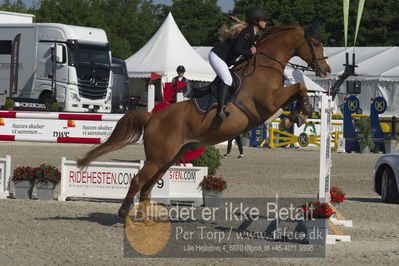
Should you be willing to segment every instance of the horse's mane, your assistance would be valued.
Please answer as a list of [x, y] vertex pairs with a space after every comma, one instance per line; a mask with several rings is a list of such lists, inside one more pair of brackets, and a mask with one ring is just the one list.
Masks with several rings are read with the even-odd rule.
[[270, 36], [273, 34], [282, 32], [287, 31], [298, 29], [302, 29], [302, 27], [298, 25], [282, 25], [280, 26], [275, 26], [268, 29], [267, 29], [259, 39], [259, 43], [265, 40]]

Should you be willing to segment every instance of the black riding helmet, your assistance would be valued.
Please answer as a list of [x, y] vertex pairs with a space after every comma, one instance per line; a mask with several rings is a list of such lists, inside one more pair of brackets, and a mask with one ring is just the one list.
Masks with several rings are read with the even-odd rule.
[[246, 15], [247, 21], [250, 24], [258, 25], [258, 22], [263, 20], [266, 21], [268, 16], [267, 15], [266, 11], [263, 8], [255, 7], [253, 8], [251, 8], [247, 13], [247, 17]]
[[181, 65], [179, 65], [176, 70], [178, 73], [185, 72], [185, 67]]

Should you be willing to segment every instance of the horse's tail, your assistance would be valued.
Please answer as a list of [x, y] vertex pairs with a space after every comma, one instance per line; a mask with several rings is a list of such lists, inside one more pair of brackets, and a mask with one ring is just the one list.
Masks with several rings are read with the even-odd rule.
[[116, 126], [108, 140], [102, 144], [94, 148], [87, 153], [84, 158], [77, 160], [77, 166], [81, 168], [85, 168], [94, 160], [98, 157], [102, 155], [122, 148], [127, 145], [132, 143], [136, 143], [140, 138], [142, 134], [144, 126], [145, 126], [151, 117], [152, 114], [148, 112], [140, 110], [135, 110], [127, 113], [119, 120]]

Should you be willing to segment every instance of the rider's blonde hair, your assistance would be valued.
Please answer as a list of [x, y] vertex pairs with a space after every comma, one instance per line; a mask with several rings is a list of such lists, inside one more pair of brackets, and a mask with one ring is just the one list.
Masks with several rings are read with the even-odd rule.
[[233, 39], [238, 36], [238, 35], [244, 28], [248, 26], [248, 24], [244, 21], [243, 21], [236, 17], [232, 16], [231, 18], [235, 21], [231, 27], [230, 28], [228, 27], [224, 24], [219, 30], [219, 40], [222, 42], [226, 40], [227, 39]]

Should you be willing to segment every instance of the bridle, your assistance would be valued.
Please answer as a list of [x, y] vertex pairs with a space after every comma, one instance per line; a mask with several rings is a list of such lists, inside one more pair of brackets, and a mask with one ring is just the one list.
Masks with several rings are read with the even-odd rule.
[[[288, 64], [291, 68], [303, 71], [310, 71], [322, 73], [322, 70], [319, 64], [319, 61], [324, 60], [328, 58], [327, 56], [321, 57], [317, 57], [315, 51], [311, 38], [315, 38], [320, 39], [316, 34], [312, 34], [307, 30], [305, 30], [305, 41], [300, 45], [298, 49], [300, 49], [303, 45], [307, 44], [311, 53], [312, 59], [311, 63], [306, 66], [295, 64], [289, 62], [285, 62], [268, 54], [258, 50], [247, 63], [244, 68], [243, 74], [248, 67], [251, 61], [253, 61], [253, 66], [255, 66], [252, 71], [248, 76], [252, 75], [255, 70], [255, 67], [258, 66], [275, 70], [281, 73], [284, 78], [283, 70]], [[256, 55], [260, 55], [268, 58], [280, 64], [282, 69], [281, 70], [274, 67], [261, 64], [256, 64]]]

